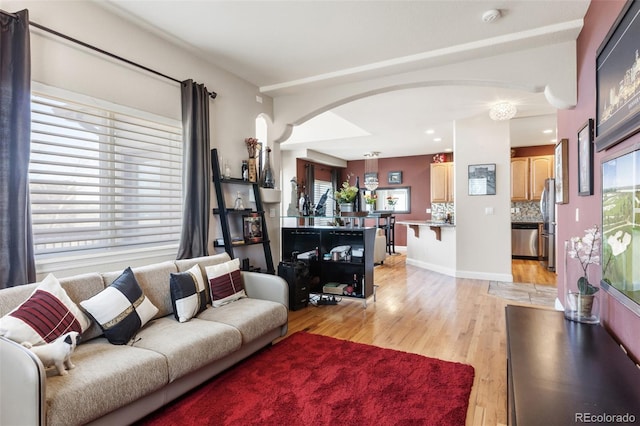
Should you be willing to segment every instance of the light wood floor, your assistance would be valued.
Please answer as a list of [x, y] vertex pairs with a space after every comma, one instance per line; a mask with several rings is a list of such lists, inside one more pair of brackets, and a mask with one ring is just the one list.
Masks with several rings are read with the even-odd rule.
[[[506, 403], [506, 339], [504, 309], [507, 304], [519, 304], [487, 294], [488, 281], [454, 278], [405, 264], [405, 256], [397, 253], [375, 268], [374, 282], [378, 285], [376, 303], [370, 298], [366, 310], [359, 301], [344, 301], [334, 306], [311, 306], [289, 314], [289, 334], [303, 330], [314, 333], [472, 365], [476, 371], [467, 418], [467, 425], [502, 425], [507, 423]], [[514, 282], [555, 285], [555, 274], [546, 272], [534, 261], [515, 261], [513, 265]]]

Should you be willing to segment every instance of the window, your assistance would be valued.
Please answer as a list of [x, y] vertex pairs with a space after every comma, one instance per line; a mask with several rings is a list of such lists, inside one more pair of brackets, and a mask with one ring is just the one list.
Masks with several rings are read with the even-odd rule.
[[64, 93], [64, 99], [52, 90], [37, 90], [35, 84], [32, 96], [32, 137], [30, 167], [29, 172], [34, 243], [36, 260], [54, 255], [92, 253], [168, 245], [177, 245], [180, 237], [182, 209], [182, 130], [179, 122], [155, 116], [93, 99], [85, 99], [79, 95]]
[[[331, 182], [315, 179], [314, 182], [314, 195], [313, 204], [317, 205], [323, 195], [327, 192], [327, 196], [325, 204], [325, 216], [333, 217], [335, 209], [335, 201], [333, 197], [333, 188]], [[318, 225], [327, 225], [334, 220], [331, 218], [329, 219], [317, 219], [315, 223]]]

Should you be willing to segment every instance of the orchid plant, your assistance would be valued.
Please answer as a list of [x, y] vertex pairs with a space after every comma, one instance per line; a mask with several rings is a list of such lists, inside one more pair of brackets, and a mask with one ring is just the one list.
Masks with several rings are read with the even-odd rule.
[[570, 238], [571, 244], [568, 254], [571, 258], [578, 259], [581, 265], [584, 274], [579, 278], [577, 284], [580, 295], [593, 295], [600, 289], [589, 282], [587, 271], [590, 264], [600, 265], [600, 231], [598, 226], [594, 224], [594, 227], [587, 229], [583, 237], [574, 237]]

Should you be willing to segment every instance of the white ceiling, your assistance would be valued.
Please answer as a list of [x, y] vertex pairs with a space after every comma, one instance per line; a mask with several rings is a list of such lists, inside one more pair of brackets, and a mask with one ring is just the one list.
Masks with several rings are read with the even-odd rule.
[[[111, 10], [171, 40], [192, 48], [196, 54], [260, 87], [263, 93], [275, 97], [306, 90], [319, 84], [329, 85], [449, 63], [576, 39], [588, 6], [589, 0], [518, 0], [334, 1], [179, 1], [106, 0], [100, 3]], [[304, 147], [345, 159], [362, 159], [365, 151], [382, 151], [381, 158], [440, 152], [452, 146], [453, 120], [488, 112], [488, 105], [502, 99], [512, 100], [518, 105], [518, 115], [511, 122], [513, 146], [549, 144], [555, 136], [555, 110], [542, 95], [491, 87], [438, 86], [401, 90], [368, 97], [337, 107], [324, 117], [312, 119], [296, 128], [291, 138], [282, 145], [282, 149]], [[503, 17], [491, 23], [482, 22], [482, 14], [489, 9], [500, 9]], [[552, 136], [541, 132], [546, 129], [553, 129]], [[426, 129], [434, 129], [434, 135], [426, 135]], [[442, 142], [433, 142], [434, 137], [442, 137]]]

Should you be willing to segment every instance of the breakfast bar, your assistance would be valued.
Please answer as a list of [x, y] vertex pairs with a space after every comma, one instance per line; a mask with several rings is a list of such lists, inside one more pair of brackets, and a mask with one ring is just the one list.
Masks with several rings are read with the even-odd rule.
[[407, 226], [407, 256], [406, 263], [412, 265], [430, 270], [451, 276], [455, 276], [456, 268], [456, 243], [455, 226], [454, 224], [441, 221], [430, 221], [408, 220], [395, 222]]

